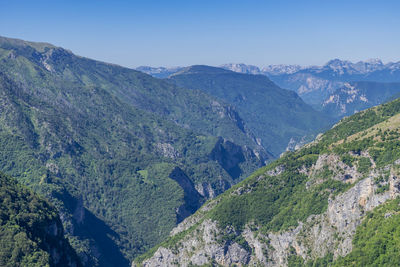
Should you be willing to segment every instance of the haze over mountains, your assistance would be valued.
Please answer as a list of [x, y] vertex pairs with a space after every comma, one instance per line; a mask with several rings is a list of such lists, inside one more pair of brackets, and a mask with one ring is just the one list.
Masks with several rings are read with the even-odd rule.
[[[51, 200], [60, 212], [66, 235], [85, 266], [125, 266], [136, 256], [163, 240], [174, 226], [195, 211], [207, 200], [223, 192], [284, 151], [290, 138], [313, 134], [331, 122], [306, 104], [293, 92], [281, 89], [264, 76], [245, 75], [218, 68], [200, 67], [185, 69], [173, 79], [157, 79], [141, 72], [77, 56], [65, 49], [45, 43], [37, 43], [0, 37], [0, 77], [1, 101], [0, 138], [3, 148], [0, 152], [0, 170], [12, 176]], [[207, 81], [206, 75], [218, 82], [215, 87], [194, 88]], [[230, 98], [221, 98], [226, 90], [231, 90]], [[223, 87], [240, 82], [240, 87]], [[181, 83], [187, 83], [189, 90]], [[277, 120], [286, 123], [280, 125]]]
[[400, 83], [393, 83], [371, 82], [363, 81], [361, 82], [345, 82], [342, 87], [339, 88], [328, 96], [329, 97], [322, 102], [323, 111], [328, 114], [335, 117], [341, 117], [351, 115], [357, 112], [373, 106], [375, 106], [395, 98], [399, 96], [400, 90]]
[[[311, 216], [325, 214], [328, 201], [344, 194], [368, 175], [373, 176], [375, 194], [370, 196], [385, 201], [397, 194], [397, 176], [398, 101], [347, 118], [312, 144], [300, 150], [280, 155], [288, 149], [307, 142], [343, 117], [394, 98], [399, 95], [399, 71], [396, 64], [382, 64], [377, 61], [357, 64], [335, 60], [323, 67], [271, 66], [268, 74], [253, 66], [227, 65], [222, 68], [199, 65], [173, 69], [144, 67], [140, 69], [160, 78], [131, 69], [78, 56], [66, 49], [49, 44], [0, 37], [0, 171], [31, 189], [25, 189], [0, 172], [0, 181], [6, 189], [1, 192], [6, 197], [2, 204], [7, 213], [0, 211], [0, 234], [17, 242], [19, 254], [13, 256], [13, 263], [22, 265], [26, 262], [92, 266], [129, 266], [133, 261], [150, 265], [203, 264], [246, 264], [259, 261], [263, 264], [269, 262], [312, 261], [332, 255], [346, 255], [327, 249], [327, 254], [307, 255], [308, 247], [297, 246], [299, 241], [282, 239], [296, 249], [296, 253], [287, 245], [272, 252], [263, 240], [249, 239], [253, 220], [266, 236], [272, 231], [290, 230]], [[215, 227], [205, 234], [212, 247], [204, 247], [201, 235], [192, 235], [192, 229], [201, 234], [203, 221]], [[39, 238], [32, 234], [32, 226], [36, 223], [42, 226]], [[0, 247], [0, 255], [13, 254], [9, 245]], [[29, 212], [18, 215], [18, 204]], [[180, 240], [189, 240], [193, 246], [188, 247]], [[383, 168], [390, 165], [392, 169], [388, 175]], [[358, 224], [363, 217], [363, 213], [353, 221]], [[330, 165], [333, 161], [339, 164], [340, 170]], [[329, 247], [330, 242], [320, 241], [323, 246]], [[281, 87], [280, 82], [294, 87]], [[15, 206], [10, 199], [19, 199]], [[344, 236], [349, 243], [353, 236]], [[339, 239], [334, 239], [338, 246], [342, 246]], [[57, 252], [62, 247], [66, 254]], [[42, 201], [36, 194], [48, 199]]]
[[[400, 62], [391, 62], [384, 64], [380, 59], [371, 59], [354, 63], [349, 61], [344, 60], [334, 59], [321, 66], [279, 65], [268, 65], [262, 68], [252, 65], [241, 64], [232, 63], [219, 66], [225, 69], [244, 74], [265, 75], [280, 87], [294, 91], [308, 104], [318, 111], [322, 111], [326, 115], [335, 118], [340, 118], [379, 104], [383, 103], [389, 100], [399, 92], [400, 72]], [[140, 67], [137, 69], [147, 73], [156, 77], [164, 78], [182, 70], [184, 67], [164, 68]], [[355, 90], [346, 90], [351, 87]], [[376, 83], [382, 83], [380, 86]]]
[[[353, 63], [349, 61], [343, 61], [338, 59], [334, 59], [322, 66], [317, 66], [303, 67], [295, 65], [272, 65], [258, 70], [251, 66], [247, 69], [245, 65], [240, 66], [245, 71], [251, 71], [255, 74], [262, 74], [266, 75], [273, 81], [283, 88], [286, 88], [295, 91], [308, 103], [317, 109], [322, 110], [322, 104], [334, 94], [336, 90], [344, 86], [345, 82], [371, 81], [376, 82], [400, 82], [400, 62], [383, 64], [379, 59], [375, 59]], [[224, 68], [240, 70], [235, 64], [228, 64], [223, 66]], [[364, 109], [369, 107], [365, 105]]]
[[167, 79], [182, 87], [190, 89], [200, 90], [221, 100], [234, 106], [249, 128], [254, 133], [258, 140], [258, 143], [277, 156], [286, 149], [290, 140], [298, 140], [310, 134], [317, 133], [326, 127], [330, 125], [330, 118], [315, 110], [308, 105], [294, 92], [280, 88], [263, 75], [251, 75], [235, 73], [224, 69], [206, 66], [190, 66], [172, 75]]
[[256, 143], [254, 136], [248, 130], [234, 108], [198, 91], [186, 90], [137, 71], [76, 56], [67, 50], [44, 43], [35, 43], [1, 37], [0, 42], [1, 138], [0, 165], [2, 171], [16, 178], [52, 200], [60, 211], [66, 232], [85, 265], [126, 266], [132, 258], [163, 239], [176, 224], [192, 213], [206, 200], [217, 195], [272, 159], [270, 153]]

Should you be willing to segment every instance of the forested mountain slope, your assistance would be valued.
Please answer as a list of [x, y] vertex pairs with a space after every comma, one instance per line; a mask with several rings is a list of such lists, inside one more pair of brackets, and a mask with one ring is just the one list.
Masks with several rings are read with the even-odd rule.
[[170, 76], [169, 79], [180, 86], [191, 89], [201, 90], [222, 100], [236, 107], [240, 115], [259, 140], [262, 145], [277, 156], [285, 150], [289, 142], [293, 138], [299, 140], [304, 136], [309, 134], [318, 132], [331, 123], [331, 120], [326, 116], [314, 110], [308, 105], [294, 92], [280, 88], [263, 75], [255, 75], [238, 73], [220, 68], [205, 66], [190, 66]]
[[55, 208], [46, 201], [25, 187], [18, 184], [15, 180], [0, 173], [0, 265], [5, 267], [26, 266], [35, 266], [39, 267], [48, 266], [65, 266], [76, 267], [81, 266], [80, 262], [76, 254], [64, 236], [62, 223]]
[[224, 191], [270, 159], [270, 154], [254, 142], [253, 136], [234, 109], [201, 92], [184, 89], [136, 71], [76, 56], [69, 51], [49, 44], [27, 42], [14, 39], [0, 38], [0, 170], [16, 178], [50, 199], [58, 207], [68, 238], [86, 266], [126, 266], [132, 258], [164, 239], [175, 225], [193, 212], [206, 200]]
[[399, 230], [400, 170], [400, 99], [367, 110], [344, 119], [313, 142], [294, 152], [289, 152], [276, 161], [262, 168], [240, 183], [206, 204], [192, 216], [188, 218], [171, 232], [171, 237], [165, 242], [154, 248], [145, 255], [135, 260], [134, 264], [148, 266], [185, 266], [210, 264], [227, 266], [236, 265], [295, 266], [399, 266], [400, 241], [396, 237]]

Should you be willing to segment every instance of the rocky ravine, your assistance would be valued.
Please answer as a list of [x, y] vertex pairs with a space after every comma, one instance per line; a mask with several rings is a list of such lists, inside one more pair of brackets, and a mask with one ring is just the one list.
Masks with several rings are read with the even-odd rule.
[[[319, 173], [326, 168], [333, 172], [332, 178], [352, 184], [348, 190], [334, 197], [329, 197], [327, 210], [323, 214], [309, 216], [305, 221], [299, 222], [297, 226], [285, 231], [260, 234], [259, 226], [249, 222], [241, 233], [237, 232], [230, 226], [222, 230], [216, 222], [204, 216], [208, 210], [212, 209], [217, 203], [213, 201], [202, 207], [198, 213], [188, 218], [172, 231], [171, 236], [183, 233], [184, 237], [171, 246], [159, 247], [152, 257], [142, 261], [141, 266], [185, 266], [210, 264], [228, 266], [235, 264], [239, 266], [249, 265], [255, 266], [260, 264], [266, 266], [287, 266], [289, 255], [297, 255], [306, 260], [324, 257], [330, 252], [334, 258], [346, 255], [352, 251], [352, 240], [358, 226], [368, 211], [400, 195], [400, 160], [379, 169], [374, 168], [375, 164], [366, 150], [357, 156], [370, 158], [372, 168], [369, 173], [360, 173], [355, 166], [349, 166], [340, 160], [339, 156], [334, 154], [321, 154], [316, 163], [309, 168], [298, 170], [309, 177], [307, 187], [311, 187], [322, 182]], [[259, 179], [266, 179], [270, 176], [280, 175], [284, 170], [282, 166], [278, 166], [275, 170], [269, 171]], [[240, 188], [231, 193], [238, 194], [245, 194], [249, 192]], [[381, 186], [386, 186], [387, 191], [377, 190]], [[227, 241], [223, 236], [236, 236]], [[382, 181], [381, 176], [387, 177]], [[135, 261], [131, 266], [136, 266]]]

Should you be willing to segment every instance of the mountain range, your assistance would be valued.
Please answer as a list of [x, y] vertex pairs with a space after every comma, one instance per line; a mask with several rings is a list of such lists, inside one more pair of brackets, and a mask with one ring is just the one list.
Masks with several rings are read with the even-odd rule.
[[[283, 152], [291, 138], [315, 133], [321, 127], [328, 125], [330, 121], [307, 105], [293, 92], [279, 88], [265, 76], [240, 74], [220, 68], [197, 66], [185, 69], [168, 79], [158, 79], [138, 71], [74, 55], [68, 50], [46, 43], [38, 43], [0, 37], [0, 141], [3, 148], [0, 152], [0, 170], [47, 198], [57, 209], [65, 231], [65, 236], [80, 258], [83, 266], [127, 266], [132, 259], [163, 240], [176, 225], [194, 212], [205, 202], [222, 193]], [[208, 79], [215, 79], [215, 88], [199, 86]], [[224, 97], [223, 90], [232, 92]]]
[[400, 227], [400, 155], [398, 147], [400, 146], [400, 99], [389, 103], [363, 111], [344, 119], [313, 142], [294, 152], [288, 152], [279, 159], [255, 172], [245, 180], [209, 202], [172, 231], [170, 238], [136, 259], [132, 266], [265, 266], [398, 266], [400, 262], [399, 252], [400, 242], [397, 237]]
[[272, 153], [277, 156], [285, 150], [291, 140], [299, 140], [309, 134], [318, 133], [330, 124], [330, 118], [312, 108], [308, 105], [295, 93], [289, 90], [282, 89], [275, 84], [264, 75], [252, 75], [233, 72], [225, 69], [206, 66], [191, 66], [169, 76], [168, 80], [181, 87], [196, 90], [200, 90], [221, 100], [235, 107], [241, 117], [257, 138], [259, 144]]
[[349, 83], [345, 82], [342, 87], [333, 92], [323, 103], [323, 112], [332, 116], [342, 118], [340, 117], [351, 115], [357, 112], [386, 102], [399, 96], [400, 90], [400, 83], [365, 82], [351, 82]]
[[[280, 87], [294, 91], [307, 103], [317, 110], [322, 111], [328, 111], [327, 115], [335, 117], [352, 114], [356, 111], [366, 109], [373, 105], [360, 103], [356, 109], [344, 112], [340, 109], [335, 110], [331, 108], [325, 109], [325, 103], [331, 101], [333, 97], [337, 96], [339, 91], [345, 87], [345, 83], [364, 82], [372, 82], [369, 87], [379, 90], [375, 83], [379, 82], [386, 83], [396, 83], [400, 82], [400, 62], [391, 62], [384, 64], [380, 59], [372, 59], [355, 63], [344, 60], [334, 59], [321, 66], [279, 65], [268, 65], [264, 67], [259, 67], [251, 65], [233, 63], [221, 65], [220, 67], [226, 69], [239, 73], [261, 75], [265, 75]], [[366, 94], [372, 93], [372, 95], [365, 95], [368, 99], [373, 101], [374, 105], [381, 104], [390, 99], [394, 95], [388, 95], [388, 90], [381, 94], [390, 98], [378, 97], [379, 101], [372, 100], [379, 92], [374, 93], [373, 90], [367, 90]], [[163, 74], [159, 77], [166, 77], [176, 72], [180, 71], [182, 67], [170, 68], [163, 68]], [[140, 69], [145, 72], [153, 75], [149, 68]]]
[[271, 65], [260, 69], [254, 66], [241, 64], [239, 69], [237, 64], [227, 64], [222, 67], [236, 71], [244, 70], [245, 74], [249, 71], [254, 74], [262, 74], [267, 76], [280, 87], [292, 90], [298, 93], [303, 99], [307, 103], [320, 110], [322, 109], [322, 104], [327, 99], [338, 89], [344, 86], [344, 82], [358, 82], [362, 81], [381, 82], [400, 82], [400, 62], [392, 62], [385, 64], [380, 59], [373, 59], [365, 61], [361, 61], [354, 63], [344, 60], [334, 59], [321, 66], [311, 66], [307, 67], [295, 65]]
[[86, 266], [126, 266], [132, 258], [164, 239], [175, 225], [196, 210], [204, 201], [217, 195], [244, 178], [256, 169], [272, 159], [271, 154], [258, 144], [234, 108], [202, 92], [184, 89], [137, 71], [76, 56], [69, 51], [46, 43], [35, 43], [0, 37], [0, 138], [2, 149], [0, 153], [0, 169], [49, 199], [59, 211], [68, 239]]
[[163, 67], [155, 67], [143, 66], [139, 66], [141, 67], [137, 67], [136, 70], [146, 73], [153, 76], [153, 77], [160, 78], [166, 78], [171, 75], [183, 69], [183, 67], [173, 67], [169, 68]]
[[[237, 64], [220, 67], [197, 65], [187, 67], [163, 68], [140, 67], [143, 72], [78, 56], [66, 49], [49, 44], [0, 37], [0, 206], [0, 264], [7, 266], [123, 266], [136, 265], [155, 266], [236, 265], [349, 265], [359, 259], [365, 265], [399, 264], [396, 239], [387, 238], [398, 223], [398, 205], [399, 125], [400, 101], [395, 101], [351, 115], [356, 112], [395, 99], [399, 94], [398, 68], [374, 61], [355, 64], [333, 60], [328, 67], [270, 66], [263, 69], [271, 74], [258, 73], [256, 67]], [[317, 78], [333, 85], [329, 90], [322, 86], [315, 90], [283, 89], [276, 83], [301, 84], [300, 75]], [[310, 105], [309, 99], [318, 99], [321, 106], [317, 110]], [[332, 129], [320, 134], [344, 116]], [[377, 259], [368, 255], [383, 255]], [[314, 141], [300, 148], [318, 135]]]

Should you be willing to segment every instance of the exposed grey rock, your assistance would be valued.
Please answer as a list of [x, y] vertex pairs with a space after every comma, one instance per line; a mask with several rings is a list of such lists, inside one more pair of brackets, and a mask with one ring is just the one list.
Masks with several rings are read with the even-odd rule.
[[204, 197], [208, 199], [211, 199], [215, 197], [216, 196], [216, 192], [215, 191], [212, 187], [210, 183], [206, 182], [204, 182], [196, 185], [196, 190]]
[[342, 162], [339, 156], [335, 154], [324, 154], [320, 155], [313, 169], [313, 175], [315, 176], [325, 168], [327, 168], [335, 173], [332, 178], [340, 181], [349, 183], [353, 183], [363, 176], [357, 170], [356, 164], [351, 167]]
[[204, 220], [192, 234], [186, 236], [181, 240], [180, 240], [175, 248], [166, 248], [160, 247], [151, 258], [142, 262], [143, 266], [187, 266], [190, 264], [203, 265], [213, 260], [218, 264], [226, 266], [230, 266], [233, 264], [237, 264], [240, 266], [249, 262], [251, 254], [235, 242], [220, 241], [216, 238], [220, 232], [216, 222], [209, 220]]
[[[278, 266], [282, 265], [286, 265], [288, 251], [291, 245], [295, 249], [297, 254], [306, 260], [312, 258], [321, 257], [325, 256], [328, 252], [333, 253], [334, 257], [347, 255], [352, 249], [352, 240], [357, 227], [361, 222], [366, 213], [390, 199], [393, 199], [400, 195], [399, 187], [400, 181], [397, 176], [392, 175], [389, 181], [390, 186], [389, 190], [381, 194], [376, 194], [377, 187], [374, 182], [374, 180], [378, 174], [375, 174], [360, 181], [347, 191], [333, 199], [329, 200], [328, 208], [326, 212], [320, 215], [312, 215], [304, 222], [300, 222], [298, 227], [292, 230], [276, 234], [272, 233], [269, 235], [270, 243], [274, 249], [271, 260]], [[311, 251], [310, 255], [306, 252]]]
[[272, 170], [270, 170], [266, 172], [268, 174], [266, 175], [272, 176], [276, 176], [281, 174], [285, 169], [284, 165], [280, 165], [278, 166]]
[[175, 149], [171, 144], [167, 143], [157, 143], [156, 146], [157, 151], [163, 156], [169, 158], [176, 159], [174, 158], [180, 157], [180, 156], [179, 152], [175, 150]]
[[[299, 222], [297, 226], [285, 231], [263, 234], [258, 231], [259, 227], [253, 222], [246, 225], [241, 233], [236, 232], [232, 227], [221, 229], [216, 222], [209, 219], [204, 219], [204, 212], [216, 205], [215, 201], [211, 201], [193, 216], [188, 218], [171, 232], [172, 235], [188, 229], [193, 226], [191, 232], [171, 248], [159, 248], [154, 256], [145, 261], [145, 266], [187, 266], [191, 264], [201, 265], [214, 263], [229, 267], [233, 264], [255, 266], [288, 266], [288, 256], [294, 252], [297, 256], [302, 257], [305, 261], [325, 256], [329, 253], [333, 254], [335, 258], [346, 255], [352, 251], [352, 241], [357, 228], [361, 223], [367, 212], [400, 195], [400, 180], [398, 176], [397, 163], [378, 169], [367, 151], [351, 155], [355, 157], [368, 157], [372, 165], [371, 172], [363, 176], [358, 173], [355, 166], [351, 167], [343, 163], [337, 154], [326, 154], [320, 155], [315, 165], [299, 170], [309, 175], [311, 183], [307, 187], [319, 182], [313, 178], [328, 179], [328, 177], [319, 177], [317, 173], [326, 168], [333, 172], [331, 178], [354, 184], [349, 190], [328, 199], [328, 208], [323, 214], [309, 216], [306, 220]], [[241, 235], [245, 239], [252, 251], [248, 251], [235, 242], [228, 242], [222, 238], [227, 234]], [[278, 175], [284, 171], [284, 166], [278, 166], [267, 175]], [[245, 194], [250, 188], [240, 187], [231, 194]], [[389, 184], [389, 189], [383, 192], [377, 191], [379, 186]], [[387, 180], [378, 180], [385, 172], [390, 172]], [[352, 179], [344, 179], [346, 174], [352, 175]], [[393, 214], [387, 213], [384, 218], [389, 218]]]

